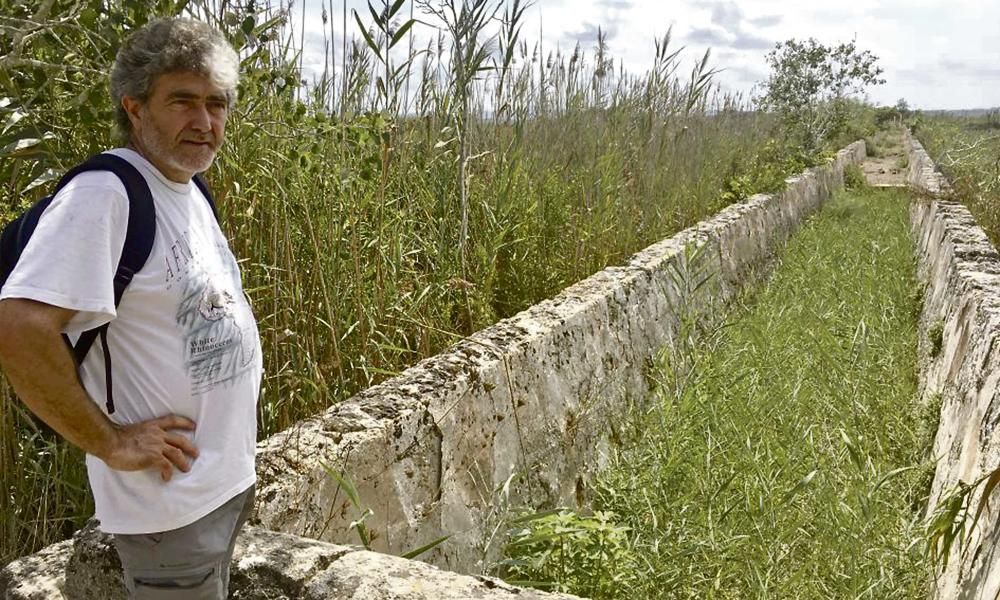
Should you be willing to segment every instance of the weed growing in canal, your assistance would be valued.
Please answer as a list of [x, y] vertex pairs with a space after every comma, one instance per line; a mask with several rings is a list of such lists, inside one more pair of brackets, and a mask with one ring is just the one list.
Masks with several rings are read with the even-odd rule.
[[930, 345], [929, 354], [932, 359], [937, 358], [940, 354], [943, 347], [944, 320], [938, 320], [933, 323], [928, 330], [927, 337]]
[[528, 585], [559, 592], [571, 592], [596, 600], [617, 597], [627, 575], [638, 563], [629, 542], [630, 532], [628, 528], [619, 524], [617, 514], [599, 511], [587, 517], [571, 510], [554, 510], [541, 513], [528, 514], [514, 520], [504, 552], [507, 558], [500, 564], [502, 574], [508, 582], [520, 585]]
[[936, 570], [947, 568], [950, 560], [957, 551], [958, 558], [964, 563], [970, 558], [970, 551], [973, 547], [972, 541], [977, 526], [989, 504], [989, 500], [1000, 483], [1000, 467], [981, 475], [978, 479], [970, 483], [959, 480], [939, 497], [926, 525], [927, 553]]
[[903, 198], [899, 194], [866, 192], [863, 198], [845, 193], [790, 242], [775, 277], [719, 333], [702, 346], [694, 383], [649, 414], [649, 432], [634, 446], [622, 449], [601, 487], [599, 507], [627, 517], [622, 523], [634, 529], [636, 550], [651, 566], [633, 580], [633, 597], [701, 597], [745, 595], [797, 598], [822, 597], [919, 597], [927, 574], [920, 554], [920, 514], [913, 513], [906, 499], [918, 492], [922, 445], [914, 413], [916, 326], [911, 305], [914, 267]]
[[852, 190], [858, 190], [867, 187], [867, 180], [861, 168], [857, 165], [851, 165], [845, 166], [844, 175], [844, 184], [847, 189]]

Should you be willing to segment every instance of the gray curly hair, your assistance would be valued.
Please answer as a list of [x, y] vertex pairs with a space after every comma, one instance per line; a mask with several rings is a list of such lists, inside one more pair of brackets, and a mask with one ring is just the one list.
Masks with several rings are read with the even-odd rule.
[[239, 74], [239, 60], [238, 55], [219, 30], [203, 22], [185, 18], [161, 18], [150, 22], [132, 34], [119, 51], [112, 69], [110, 87], [112, 100], [116, 109], [116, 123], [124, 139], [130, 138], [132, 126], [127, 113], [122, 105], [122, 97], [129, 96], [144, 102], [149, 98], [153, 83], [158, 76], [170, 72], [186, 71], [198, 73], [210, 78], [215, 85], [224, 90], [230, 108], [235, 104]]

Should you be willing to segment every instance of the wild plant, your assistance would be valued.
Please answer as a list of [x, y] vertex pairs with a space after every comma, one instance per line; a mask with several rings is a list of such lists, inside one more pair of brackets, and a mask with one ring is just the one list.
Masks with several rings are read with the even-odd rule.
[[630, 529], [617, 523], [618, 518], [613, 513], [598, 511], [587, 517], [569, 509], [555, 509], [547, 511], [526, 514], [512, 520], [504, 552], [506, 557], [499, 565], [501, 574], [508, 582], [560, 592], [569, 592], [598, 600], [624, 597], [629, 571], [634, 568], [637, 560], [629, 543]]
[[965, 204], [995, 245], [1000, 244], [1000, 212], [997, 208], [1000, 195], [1000, 136], [993, 124], [996, 118], [991, 112], [982, 117], [965, 119], [945, 116], [922, 117], [919, 128], [914, 132], [937, 165], [948, 178], [956, 193], [956, 199]]

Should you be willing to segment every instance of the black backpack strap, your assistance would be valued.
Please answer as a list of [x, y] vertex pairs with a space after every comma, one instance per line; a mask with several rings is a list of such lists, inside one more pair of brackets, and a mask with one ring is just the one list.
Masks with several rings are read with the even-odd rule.
[[113, 172], [123, 182], [129, 201], [129, 211], [126, 235], [121, 256], [114, 280], [114, 295], [115, 307], [119, 305], [125, 290], [137, 272], [143, 268], [151, 252], [155, 238], [156, 226], [155, 209], [150, 189], [141, 173], [125, 159], [109, 154], [99, 154], [82, 165], [91, 170], [105, 170]]
[[103, 350], [106, 388], [106, 410], [109, 415], [115, 412], [113, 393], [111, 366], [111, 360], [110, 351], [107, 339], [107, 333], [109, 324], [106, 323], [98, 328]]
[[[57, 192], [75, 176], [85, 171], [109, 171], [118, 177], [124, 185], [129, 203], [129, 209], [126, 234], [121, 257], [113, 281], [115, 306], [118, 306], [126, 289], [135, 275], [145, 264], [152, 250], [156, 231], [155, 209], [150, 189], [140, 172], [125, 159], [111, 154], [99, 154], [69, 171], [60, 181], [56, 188]], [[99, 327], [83, 332], [73, 348], [74, 357], [78, 365], [82, 364], [97, 337], [101, 337], [104, 353], [106, 377], [108, 414], [115, 412], [111, 391], [110, 354], [106, 338], [108, 323]]]

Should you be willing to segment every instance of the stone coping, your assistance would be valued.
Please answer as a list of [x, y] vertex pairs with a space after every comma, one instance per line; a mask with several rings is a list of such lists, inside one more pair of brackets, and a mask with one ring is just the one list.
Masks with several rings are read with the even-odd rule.
[[[966, 207], [954, 201], [952, 189], [917, 139], [907, 132], [905, 141], [909, 156], [907, 180], [918, 195], [911, 205], [911, 222], [918, 255], [918, 275], [925, 288], [920, 324], [920, 371], [919, 392], [921, 401], [934, 409], [940, 404], [939, 423], [931, 455], [937, 463], [927, 510], [930, 515], [944, 496], [952, 491], [959, 482], [970, 483], [1000, 466], [1000, 437], [996, 431], [1000, 420], [1000, 352], [993, 351], [1000, 337], [1000, 256]], [[934, 598], [996, 598], [1000, 592], [1000, 536], [998, 499], [994, 496], [978, 527], [970, 533], [967, 547], [962, 551], [955, 545], [946, 571], [935, 573]], [[981, 499], [981, 488], [970, 498], [973, 514]]]
[[[855, 142], [828, 163], [788, 180], [787, 189], [778, 195], [757, 195], [634, 255], [626, 265], [606, 268], [555, 296], [479, 332], [392, 378], [262, 441], [258, 447], [258, 501], [255, 522], [267, 528], [339, 543], [358, 542], [351, 524], [370, 508], [365, 521], [377, 550], [398, 555], [446, 535], [451, 538], [426, 556], [430, 562], [460, 572], [479, 572], [494, 559], [503, 522], [511, 506], [587, 508], [591, 476], [601, 468], [619, 416], [629, 403], [644, 400], [648, 392], [646, 374], [653, 358], [694, 324], [706, 327], [741, 287], [766, 272], [774, 257], [801, 221], [842, 185], [843, 168], [864, 158], [864, 142]], [[360, 500], [359, 508], [329, 471], [349, 479]]]
[[[248, 526], [239, 537], [231, 566], [230, 598], [253, 600], [263, 599], [310, 600], [501, 600], [570, 600], [577, 597], [514, 587], [494, 578], [461, 575], [441, 570], [425, 563], [265, 530]], [[69, 540], [49, 547], [37, 554], [15, 561], [0, 571], [0, 589], [5, 600], [126, 600], [120, 563], [110, 537], [97, 529], [93, 522]]]

